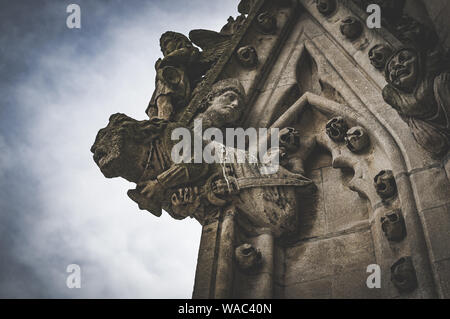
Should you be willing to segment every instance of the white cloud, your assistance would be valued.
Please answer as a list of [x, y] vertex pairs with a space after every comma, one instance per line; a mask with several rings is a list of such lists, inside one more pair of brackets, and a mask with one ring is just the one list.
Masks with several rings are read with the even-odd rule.
[[[154, 87], [154, 63], [159, 56], [159, 35], [167, 29], [186, 32], [193, 28], [219, 29], [226, 22], [225, 7], [231, 15], [237, 4], [230, 3], [213, 12], [202, 12], [196, 7], [189, 11], [182, 7], [174, 8], [173, 12], [162, 11], [152, 5], [136, 10], [136, 17], [123, 21], [115, 18], [107, 27], [104, 37], [97, 40], [104, 45], [94, 56], [75, 51], [76, 46], [62, 46], [40, 59], [30, 76], [15, 89], [19, 111], [24, 119], [24, 135], [29, 144], [16, 147], [17, 156], [29, 164], [29, 168], [39, 182], [32, 197], [40, 203], [39, 212], [30, 212], [30, 222], [33, 226], [28, 234], [30, 247], [23, 247], [23, 252], [19, 252], [24, 263], [34, 266], [36, 273], [54, 289], [53, 297], [187, 298], [191, 296], [201, 228], [195, 220], [176, 221], [165, 215], [159, 219], [147, 212], [139, 211], [137, 207], [126, 195], [126, 190], [134, 186], [122, 180], [106, 180], [95, 165], [89, 151], [98, 130], [106, 125], [109, 115], [116, 112], [121, 112], [138, 119], [145, 119], [144, 111]], [[69, 290], [65, 286], [65, 266], [77, 262], [82, 268], [82, 289]], [[10, 156], [0, 162], [0, 174], [12, 160]], [[205, 1], [197, 1], [194, 6], [218, 8], [217, 4], [207, 6]], [[0, 153], [6, 149], [6, 143], [0, 139]]]

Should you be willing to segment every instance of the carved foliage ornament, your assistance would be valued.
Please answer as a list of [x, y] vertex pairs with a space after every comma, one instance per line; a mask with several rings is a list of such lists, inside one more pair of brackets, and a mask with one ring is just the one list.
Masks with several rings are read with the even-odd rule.
[[369, 54], [369, 58], [371, 62], [372, 65], [376, 68], [382, 71], [385, 67], [387, 59], [391, 56], [393, 52], [392, 48], [386, 45], [380, 44], [376, 45], [370, 49]]
[[327, 16], [331, 14], [336, 11], [337, 5], [336, 0], [316, 0], [316, 5], [318, 10], [322, 15]]
[[330, 138], [331, 139], [336, 142], [340, 142], [344, 140], [345, 135], [348, 129], [348, 125], [342, 117], [335, 117], [330, 120], [326, 125], [326, 132], [327, 134]]
[[268, 12], [263, 12], [258, 15], [256, 20], [257, 22], [257, 26], [259, 31], [265, 34], [274, 34], [277, 28], [277, 22], [276, 18], [272, 13]]
[[417, 279], [415, 269], [411, 257], [402, 257], [396, 262], [392, 265], [391, 270], [391, 280], [397, 289], [401, 292], [405, 293], [410, 292], [417, 288]]
[[395, 52], [387, 61], [385, 71], [385, 78], [388, 83], [383, 90], [383, 99], [396, 110], [409, 126], [416, 141], [434, 157], [440, 157], [446, 154], [449, 148], [450, 126], [450, 73], [446, 68], [446, 64], [438, 51], [432, 52], [420, 52], [410, 48], [402, 48]]
[[363, 31], [363, 25], [356, 17], [350, 16], [343, 20], [340, 26], [340, 30], [343, 35], [348, 39], [353, 41], [360, 37]]
[[239, 246], [235, 249], [235, 253], [236, 261], [240, 269], [245, 272], [249, 272], [256, 271], [262, 264], [262, 255], [260, 251], [250, 244], [246, 243]]
[[355, 126], [357, 127], [353, 127], [347, 131], [345, 138], [345, 142], [349, 150], [355, 153], [361, 152], [362, 151], [366, 149], [370, 143], [369, 135], [368, 134], [365, 129], [359, 126]]
[[242, 66], [249, 68], [252, 68], [257, 66], [258, 62], [258, 58], [257, 53], [255, 48], [251, 46], [245, 46], [238, 49], [237, 54], [238, 59]]
[[401, 210], [396, 210], [389, 212], [380, 218], [382, 229], [386, 237], [389, 241], [398, 242], [402, 241], [406, 236], [406, 228], [403, 216], [402, 215]]
[[389, 199], [393, 197], [397, 194], [397, 189], [395, 180], [392, 171], [388, 170], [384, 170], [375, 176], [374, 181], [374, 185], [376, 189], [377, 194], [383, 199]]

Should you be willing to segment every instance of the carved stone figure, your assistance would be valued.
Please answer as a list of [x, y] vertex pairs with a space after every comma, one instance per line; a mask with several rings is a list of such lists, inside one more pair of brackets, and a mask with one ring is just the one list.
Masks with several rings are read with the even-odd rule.
[[345, 137], [345, 142], [349, 150], [355, 153], [361, 152], [362, 151], [367, 148], [370, 143], [369, 135], [368, 134], [365, 129], [359, 126], [357, 126], [348, 130]]
[[363, 26], [361, 22], [356, 18], [352, 16], [349, 16], [343, 20], [340, 26], [340, 30], [343, 35], [348, 39], [352, 41], [355, 40], [360, 37], [363, 31]]
[[239, 246], [235, 249], [235, 253], [236, 261], [240, 269], [245, 272], [250, 272], [250, 271], [254, 272], [257, 268], [261, 266], [262, 262], [262, 256], [261, 252], [250, 244], [246, 243]]
[[161, 37], [160, 42], [161, 50], [165, 58], [157, 60], [155, 67], [156, 71], [156, 79], [155, 90], [146, 112], [150, 118], [156, 117], [166, 120], [170, 120], [175, 109], [185, 106], [190, 99], [192, 90], [193, 81], [196, 76], [196, 64], [199, 54], [199, 50], [193, 46], [190, 40], [182, 34], [174, 32], [166, 32]]
[[386, 63], [385, 76], [388, 83], [383, 90], [383, 99], [399, 113], [409, 126], [416, 141], [426, 150], [436, 157], [441, 156], [448, 152], [450, 131], [450, 73], [442, 69], [443, 64], [438, 52], [428, 53], [420, 52], [407, 48], [402, 48], [394, 53]]
[[327, 16], [335, 12], [337, 5], [336, 0], [317, 0], [316, 5], [318, 10], [322, 15]]
[[388, 170], [384, 170], [380, 172], [380, 173], [376, 175], [374, 179], [374, 183], [377, 193], [381, 198], [385, 200], [391, 198], [396, 195], [397, 191], [397, 189], [394, 177], [392, 171]]
[[330, 120], [326, 125], [326, 132], [329, 137], [335, 142], [339, 142], [343, 141], [347, 131], [348, 131], [348, 126], [344, 119], [341, 117], [335, 117]]
[[251, 68], [255, 67], [258, 63], [258, 58], [257, 53], [254, 47], [250, 46], [245, 46], [240, 48], [237, 52], [237, 56], [239, 61], [244, 67]]
[[393, 51], [389, 46], [380, 44], [376, 45], [370, 49], [369, 54], [369, 58], [371, 62], [372, 65], [376, 68], [382, 71], [385, 67], [387, 59], [392, 55]]
[[386, 237], [389, 241], [398, 242], [402, 241], [406, 236], [406, 228], [402, 214], [400, 210], [394, 210], [394, 211], [386, 213], [384, 217], [383, 215], [380, 220], [381, 221], [382, 229]]
[[410, 292], [417, 288], [417, 279], [415, 269], [411, 257], [402, 257], [396, 262], [392, 265], [391, 270], [391, 280], [395, 286], [400, 292], [405, 293]]

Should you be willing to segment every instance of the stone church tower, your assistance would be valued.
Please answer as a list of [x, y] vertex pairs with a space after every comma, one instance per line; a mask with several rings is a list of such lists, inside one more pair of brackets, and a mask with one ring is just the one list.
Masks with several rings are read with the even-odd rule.
[[[160, 44], [163, 56], [156, 64], [155, 92], [147, 108], [148, 121], [137, 121], [123, 114], [112, 115], [108, 126], [100, 131], [92, 148], [94, 159], [106, 178], [122, 177], [138, 185], [127, 193], [140, 207], [159, 217], [164, 212], [177, 219], [196, 218], [203, 226], [199, 251], [193, 298], [450, 298], [450, 174], [449, 151], [450, 121], [450, 28], [446, 20], [450, 7], [446, 1], [324, 0], [242, 0], [239, 5], [240, 17], [231, 17], [221, 31], [194, 30], [187, 36], [174, 32], [164, 33]], [[214, 128], [225, 135], [225, 128], [279, 128], [279, 147], [272, 150], [279, 156], [280, 166], [277, 172], [263, 175], [260, 163], [192, 163], [175, 161], [171, 155], [176, 143], [173, 132], [180, 127], [196, 136], [195, 119], [202, 120], [203, 130]], [[381, 28], [369, 28], [367, 8], [371, 3], [381, 7]], [[239, 149], [247, 153], [253, 142], [248, 140]], [[203, 135], [200, 147], [213, 142]]]

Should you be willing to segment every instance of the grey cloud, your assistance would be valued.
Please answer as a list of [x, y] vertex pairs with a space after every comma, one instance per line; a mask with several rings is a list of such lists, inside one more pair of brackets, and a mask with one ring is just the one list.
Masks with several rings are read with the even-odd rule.
[[[110, 113], [122, 112], [139, 119], [145, 118], [144, 110], [154, 86], [154, 63], [160, 54], [158, 45], [160, 34], [169, 29], [186, 33], [193, 28], [221, 29], [228, 15], [235, 14], [236, 2], [190, 1], [188, 9], [183, 1], [129, 1], [117, 1], [78, 1], [82, 9], [82, 30], [69, 30], [61, 26], [66, 17], [64, 1], [19, 1], [10, 8], [1, 8], [22, 15], [16, 24], [11, 17], [0, 24], [1, 28], [14, 29], [0, 40], [0, 47], [10, 49], [1, 51], [3, 62], [2, 71], [10, 76], [1, 80], [0, 147], [0, 297], [29, 298], [106, 298], [189, 298], [191, 294], [201, 227], [194, 220], [176, 221], [165, 215], [159, 219], [138, 209], [126, 195], [129, 182], [104, 179], [92, 160], [89, 150], [98, 129], [105, 126]], [[82, 289], [68, 289], [65, 284], [67, 264], [76, 263], [82, 267]]]

